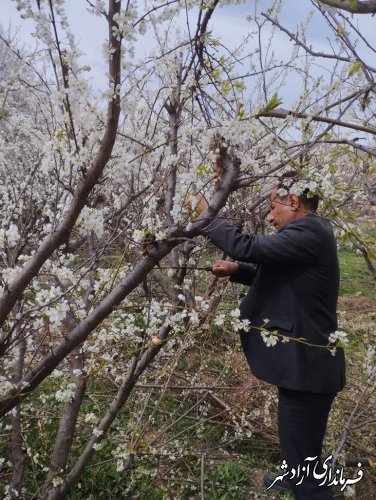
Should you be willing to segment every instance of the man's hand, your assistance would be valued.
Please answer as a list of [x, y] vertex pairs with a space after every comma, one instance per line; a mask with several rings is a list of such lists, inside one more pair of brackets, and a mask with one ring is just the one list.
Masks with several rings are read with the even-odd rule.
[[196, 217], [206, 210], [209, 206], [208, 202], [203, 194], [200, 193], [194, 197], [194, 200], [190, 201], [189, 201], [185, 204], [185, 208], [187, 209], [189, 213], [193, 214], [194, 217]]
[[206, 210], [209, 206], [208, 202], [203, 194], [199, 193], [195, 198], [195, 204], [196, 202], [194, 209], [196, 211], [200, 214]]
[[220, 277], [224, 277], [229, 276], [238, 272], [239, 270], [239, 265], [237, 262], [221, 260], [217, 260], [213, 265], [212, 268], [212, 273], [217, 276]]

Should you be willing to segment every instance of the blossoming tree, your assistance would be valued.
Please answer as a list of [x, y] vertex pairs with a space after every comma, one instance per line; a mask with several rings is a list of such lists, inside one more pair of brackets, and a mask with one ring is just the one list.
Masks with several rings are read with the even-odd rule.
[[[296, 34], [283, 25], [279, 17], [280, 1], [267, 11], [249, 14], [250, 34], [234, 49], [228, 50], [211, 30], [218, 7], [242, 2], [213, 0], [123, 2], [118, 0], [86, 2], [91, 14], [99, 15], [108, 28], [106, 55], [108, 66], [108, 89], [100, 96], [91, 89], [61, 0], [16, 1], [19, 11], [35, 22], [35, 34], [44, 50], [31, 53], [19, 49], [9, 33], [1, 32], [0, 157], [2, 212], [0, 218], [1, 277], [0, 316], [1, 326], [0, 353], [2, 357], [0, 413], [7, 416], [12, 445], [9, 455], [13, 467], [8, 488], [4, 493], [13, 498], [24, 493], [26, 451], [43, 474], [38, 486], [46, 499], [62, 498], [79, 479], [96, 450], [100, 448], [114, 422], [141, 377], [160, 370], [163, 363], [192, 346], [199, 331], [209, 328], [209, 321], [221, 328], [229, 320], [235, 330], [241, 327], [236, 311], [226, 315], [219, 306], [224, 284], [203, 276], [197, 270], [207, 249], [204, 241], [198, 237], [210, 218], [226, 205], [227, 216], [254, 229], [261, 226], [269, 194], [278, 176], [292, 165], [302, 173], [296, 188], [320, 193], [324, 200], [323, 214], [333, 219], [340, 235], [348, 235], [373, 265], [367, 242], [348, 218], [348, 202], [374, 200], [374, 116], [375, 68], [365, 60], [359, 44], [370, 46], [345, 14], [314, 4], [327, 23], [333, 45], [326, 53], [315, 51], [307, 40], [304, 26]], [[55, 402], [59, 402], [59, 421], [49, 455], [41, 459], [24, 443], [22, 430], [37, 407]], [[293, 41], [290, 54], [282, 61], [269, 50], [264, 31], [280, 32]], [[111, 388], [101, 414], [86, 409], [99, 373]], [[129, 467], [141, 441], [134, 439], [131, 452], [127, 438], [119, 429], [118, 470]], [[283, 85], [293, 73], [303, 86], [288, 110], [281, 108]], [[197, 218], [186, 209], [193, 196], [203, 190], [211, 201], [209, 210]], [[154, 49], [140, 61], [133, 56], [145, 33], [154, 34]], [[190, 30], [174, 32], [173, 22], [184, 19]], [[359, 11], [373, 12], [373, 2], [358, 2]], [[323, 2], [329, 5], [354, 9], [353, 2]], [[85, 435], [79, 450], [71, 451], [78, 433]], [[323, 78], [317, 69], [322, 62], [329, 77]], [[52, 418], [44, 414], [40, 424], [48, 426]], [[364, 135], [365, 140], [359, 140], [348, 131]], [[271, 341], [270, 332], [262, 332], [267, 342]]]

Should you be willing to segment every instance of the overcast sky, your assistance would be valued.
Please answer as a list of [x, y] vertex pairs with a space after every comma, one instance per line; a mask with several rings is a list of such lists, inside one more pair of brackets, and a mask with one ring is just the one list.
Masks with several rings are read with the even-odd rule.
[[[70, 25], [79, 47], [84, 54], [83, 62], [92, 68], [93, 87], [104, 89], [106, 84], [104, 78], [107, 68], [103, 60], [103, 44], [107, 36], [105, 20], [101, 17], [90, 15], [87, 11], [87, 4], [85, 0], [66, 0], [65, 5]], [[210, 28], [216, 37], [220, 38], [222, 43], [229, 48], [234, 47], [246, 36], [250, 29], [251, 25], [246, 19], [246, 13], [254, 13], [256, 4], [259, 12], [267, 9], [272, 4], [272, 0], [247, 0], [240, 5], [225, 6], [216, 10], [211, 22]], [[6, 30], [10, 24], [13, 32], [19, 28], [18, 40], [30, 47], [35, 47], [35, 40], [30, 36], [34, 29], [34, 22], [20, 18], [20, 14], [16, 9], [15, 1], [9, 0], [0, 0], [1, 24]], [[297, 25], [303, 21], [314, 8], [309, 0], [284, 0], [281, 18], [284, 25], [295, 33]], [[309, 41], [315, 50], [327, 52], [330, 48], [327, 36], [328, 30], [325, 21], [319, 13], [315, 13], [309, 28]], [[368, 16], [353, 16], [353, 23], [360, 23], [360, 28], [363, 34], [371, 41], [375, 38], [375, 17]], [[291, 42], [287, 35], [278, 32], [275, 36], [274, 45], [277, 51], [276, 57], [281, 58], [291, 51]], [[142, 39], [142, 44], [137, 44], [137, 57], [143, 57], [152, 47], [152, 38], [148, 35]], [[286, 94], [290, 93], [291, 89], [286, 88]], [[182, 17], [182, 27], [186, 26]], [[268, 37], [268, 30], [264, 35]]]

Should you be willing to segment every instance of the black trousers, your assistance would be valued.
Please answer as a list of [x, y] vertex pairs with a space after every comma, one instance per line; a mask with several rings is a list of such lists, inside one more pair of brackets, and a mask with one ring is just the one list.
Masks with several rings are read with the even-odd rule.
[[[306, 458], [316, 456], [320, 458], [330, 409], [336, 393], [321, 394], [279, 388], [278, 421], [279, 435], [282, 457], [287, 463], [289, 470], [307, 465]], [[320, 482], [311, 474], [302, 480], [300, 484], [296, 484], [300, 480], [294, 479], [290, 480], [296, 500], [331, 500], [333, 496], [329, 487], [325, 486], [320, 486]], [[316, 470], [322, 473], [321, 461]]]

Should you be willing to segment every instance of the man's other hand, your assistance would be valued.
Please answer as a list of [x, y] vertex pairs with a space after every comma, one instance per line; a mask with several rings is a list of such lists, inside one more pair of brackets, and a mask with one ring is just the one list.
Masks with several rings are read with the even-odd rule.
[[212, 266], [212, 273], [217, 276], [220, 277], [224, 277], [232, 275], [238, 272], [239, 270], [239, 265], [237, 262], [222, 260], [217, 260]]

